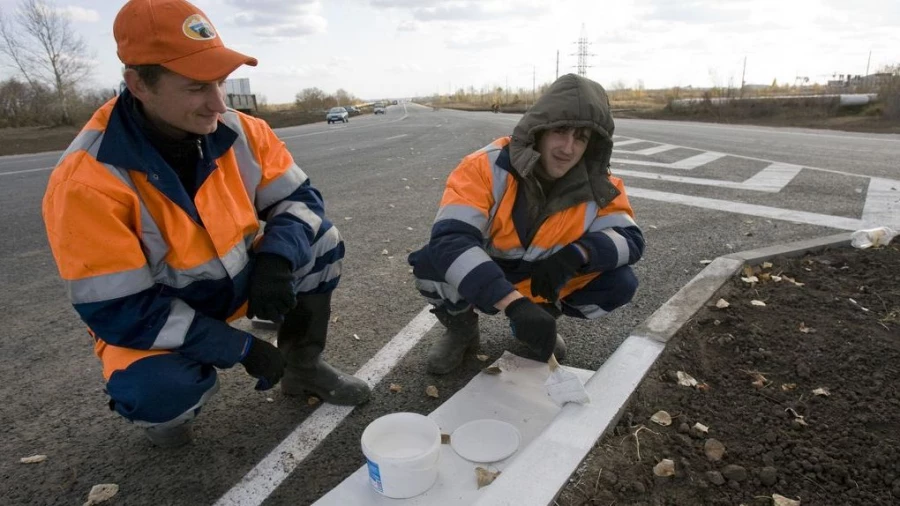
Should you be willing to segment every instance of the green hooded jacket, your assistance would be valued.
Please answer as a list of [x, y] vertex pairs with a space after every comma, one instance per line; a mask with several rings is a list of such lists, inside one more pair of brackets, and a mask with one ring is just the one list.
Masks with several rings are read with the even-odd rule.
[[[619, 195], [619, 191], [609, 180], [609, 165], [613, 145], [612, 138], [615, 126], [610, 110], [608, 97], [601, 85], [589, 79], [573, 74], [568, 74], [557, 79], [526, 113], [514, 129], [510, 144], [510, 159], [516, 174], [526, 190], [529, 214], [535, 222], [534, 231], [550, 216], [557, 212], [581, 203], [593, 200], [603, 209]], [[540, 153], [536, 150], [538, 137], [541, 132], [559, 127], [590, 128], [592, 132], [585, 154], [575, 167], [553, 184], [547, 195], [534, 172], [540, 169]]]

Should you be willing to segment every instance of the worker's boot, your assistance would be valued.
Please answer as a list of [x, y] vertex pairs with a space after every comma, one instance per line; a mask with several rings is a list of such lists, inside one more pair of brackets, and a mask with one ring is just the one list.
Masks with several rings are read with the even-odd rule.
[[431, 310], [446, 329], [429, 350], [427, 358], [427, 372], [434, 374], [446, 374], [460, 366], [463, 361], [466, 352], [477, 347], [480, 337], [478, 322], [478, 316], [472, 307], [459, 314], [450, 314], [444, 306], [440, 306]]
[[191, 443], [192, 439], [192, 419], [173, 427], [152, 426], [144, 429], [146, 437], [156, 446], [162, 448], [177, 448]]
[[371, 389], [364, 381], [336, 369], [320, 358], [325, 346], [330, 316], [331, 292], [322, 294], [300, 295], [297, 300], [297, 306], [286, 315], [279, 329], [277, 343], [285, 358], [286, 367], [281, 382], [283, 393], [290, 396], [314, 395], [329, 403], [341, 405], [356, 405], [366, 402], [370, 396]]

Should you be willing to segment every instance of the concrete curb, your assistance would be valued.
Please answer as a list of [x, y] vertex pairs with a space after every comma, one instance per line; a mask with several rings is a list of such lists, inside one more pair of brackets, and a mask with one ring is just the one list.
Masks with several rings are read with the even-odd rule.
[[672, 337], [718, 290], [746, 264], [756, 264], [780, 256], [797, 256], [830, 248], [847, 247], [850, 243], [850, 232], [830, 236], [741, 252], [718, 257], [641, 324], [633, 332], [589, 380], [585, 386], [593, 402], [584, 406], [567, 404], [541, 434], [518, 455], [508, 468], [485, 491], [476, 504], [486, 506], [518, 506], [527, 505], [544, 506], [552, 504], [570, 477], [599, 439], [615, 424], [636, 389]]

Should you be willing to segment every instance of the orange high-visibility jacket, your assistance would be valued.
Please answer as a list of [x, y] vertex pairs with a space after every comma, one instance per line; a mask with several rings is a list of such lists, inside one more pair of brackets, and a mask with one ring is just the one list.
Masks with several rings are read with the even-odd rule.
[[[251, 336], [228, 325], [226, 321], [245, 314], [250, 266], [254, 251], [277, 254], [289, 260], [294, 271], [311, 263], [310, 243], [323, 234], [338, 232], [324, 216], [322, 197], [265, 122], [229, 109], [223, 116], [215, 133], [202, 137], [196, 196], [191, 199], [172, 170], [145, 137], [135, 121], [134, 99], [127, 91], [98, 110], [63, 155], [50, 178], [43, 202], [43, 215], [51, 249], [72, 303], [96, 339], [95, 350], [103, 362], [105, 377], [148, 355], [176, 351], [200, 363], [229, 368], [243, 358]], [[260, 218], [266, 221], [265, 233], [256, 245]]]
[[636, 224], [622, 181], [617, 177], [609, 176], [608, 202], [585, 199], [537, 218], [529, 216], [524, 206], [523, 183], [512, 167], [510, 159], [510, 137], [502, 137], [480, 150], [467, 156], [450, 175], [432, 229], [430, 242], [426, 247], [410, 256], [410, 260], [419, 270], [420, 255], [429, 255], [430, 263], [444, 281], [432, 281], [417, 275], [416, 285], [421, 291], [442, 294], [451, 300], [464, 299], [485, 312], [493, 312], [496, 303], [515, 289], [535, 301], [544, 300], [531, 294], [531, 272], [535, 263], [576, 242], [588, 251], [590, 260], [580, 274], [568, 281], [560, 291], [560, 299], [584, 286], [604, 271], [635, 263], [642, 255], [644, 244], [642, 232]]

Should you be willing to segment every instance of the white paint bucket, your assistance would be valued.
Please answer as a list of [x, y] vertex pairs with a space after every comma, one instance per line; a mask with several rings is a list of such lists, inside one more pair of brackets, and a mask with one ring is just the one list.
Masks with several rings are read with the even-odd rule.
[[389, 498], [409, 498], [424, 493], [433, 485], [437, 477], [441, 443], [440, 430], [436, 423], [428, 417], [414, 413], [394, 413], [377, 418], [367, 426], [361, 437], [361, 445], [368, 464], [369, 480], [375, 490]]

